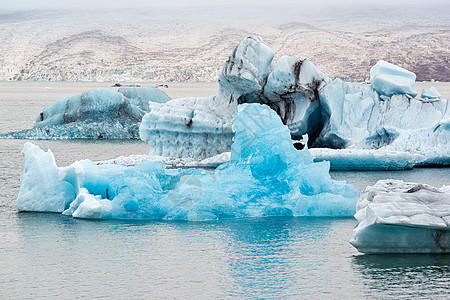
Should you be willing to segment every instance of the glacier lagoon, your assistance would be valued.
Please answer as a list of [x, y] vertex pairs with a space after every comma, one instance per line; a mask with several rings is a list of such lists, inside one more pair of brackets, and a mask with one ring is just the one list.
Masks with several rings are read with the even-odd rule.
[[[405, 294], [446, 299], [450, 280], [449, 256], [405, 256], [385, 255], [377, 257], [360, 255], [348, 242], [356, 222], [353, 218], [338, 219], [318, 218], [276, 218], [198, 223], [149, 221], [94, 221], [76, 220], [55, 214], [17, 213], [15, 205], [23, 163], [20, 153], [24, 140], [0, 140], [2, 178], [0, 212], [2, 245], [0, 251], [0, 256], [9, 262], [0, 273], [2, 292], [9, 297], [68, 297], [74, 294], [87, 297], [143, 297], [150, 294], [156, 297], [267, 297], [305, 297], [320, 298], [332, 294], [342, 298], [398, 298]], [[79, 159], [88, 158], [95, 160], [111, 159], [120, 155], [143, 154], [148, 152], [148, 144], [136, 141], [38, 141], [38, 145], [44, 149], [50, 148], [55, 154], [58, 165], [68, 165]], [[24, 83], [2, 84], [1, 98], [4, 115], [1, 132], [27, 127], [20, 122], [28, 122], [27, 110], [34, 116], [36, 111], [28, 107], [35, 105], [40, 109], [44, 106], [37, 99], [41, 96], [51, 102], [56, 97], [43, 95], [58, 89], [48, 83], [32, 83], [33, 91]], [[449, 182], [450, 170], [444, 169], [419, 169], [395, 172], [331, 172], [332, 178], [354, 184], [359, 191], [380, 179], [391, 178], [428, 183], [438, 187]], [[195, 84], [191, 86], [196, 96], [215, 86], [206, 84], [204, 88]], [[61, 84], [61, 88], [86, 90], [86, 84]], [[5, 86], [14, 87], [9, 94], [4, 92]], [[19, 94], [20, 86], [26, 88]]]

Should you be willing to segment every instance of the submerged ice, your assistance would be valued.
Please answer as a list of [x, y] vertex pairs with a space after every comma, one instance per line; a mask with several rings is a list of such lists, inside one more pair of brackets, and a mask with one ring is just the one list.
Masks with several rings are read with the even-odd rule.
[[408, 183], [397, 180], [381, 180], [372, 187], [368, 187], [358, 200], [355, 217], [358, 222], [357, 226], [354, 230], [350, 243], [363, 253], [450, 253], [450, 187], [435, 188], [426, 184]]
[[241, 105], [232, 125], [235, 132], [230, 161], [213, 170], [191, 169], [167, 169], [159, 162], [144, 161], [138, 165], [130, 167], [110, 164], [97, 165], [88, 160], [79, 161], [67, 167], [57, 168], [50, 150], [46, 153], [30, 143], [25, 144], [23, 152], [25, 159], [25, 163], [17, 205], [21, 211], [46, 211], [59, 212], [79, 218], [155, 219], [204, 220], [269, 216], [336, 216], [341, 217], [354, 215], [357, 192], [354, 187], [343, 182], [333, 181], [329, 174], [329, 162], [314, 163], [307, 149], [298, 152], [293, 146], [288, 128], [284, 126], [276, 113], [264, 105], [254, 104]]

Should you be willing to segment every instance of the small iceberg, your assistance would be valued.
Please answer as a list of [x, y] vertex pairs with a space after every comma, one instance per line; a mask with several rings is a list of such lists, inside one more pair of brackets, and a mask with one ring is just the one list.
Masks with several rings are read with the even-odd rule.
[[445, 186], [439, 189], [425, 184], [409, 183], [398, 180], [380, 180], [374, 186], [368, 187], [358, 200], [355, 217], [358, 222], [357, 226], [354, 230], [350, 243], [363, 253], [450, 253], [450, 186]]
[[221, 165], [214, 170], [198, 169], [168, 169], [160, 162], [144, 161], [135, 166], [127, 166], [111, 164], [98, 165], [89, 160], [78, 161], [67, 167], [56, 167], [52, 151], [45, 152], [29, 142], [24, 145], [23, 153], [25, 162], [17, 204], [19, 211], [33, 211], [56, 212], [79, 218], [108, 219], [153, 219], [198, 221], [269, 216], [313, 216], [348, 217], [354, 214], [357, 196], [356, 188], [343, 182], [332, 180], [329, 174], [329, 162], [315, 163], [307, 148], [300, 151], [296, 150], [292, 143], [289, 130], [281, 121], [278, 115], [266, 105], [254, 104], [246, 104], [241, 106], [231, 125], [235, 132], [230, 161]]
[[139, 139], [139, 128], [142, 117], [149, 111], [149, 102], [164, 103], [171, 99], [164, 92], [155, 88], [133, 87], [121, 87], [117, 92], [108, 88], [98, 88], [70, 97], [64, 97], [57, 100], [51, 105], [45, 108], [37, 117], [34, 128], [0, 135], [0, 138], [35, 139]]

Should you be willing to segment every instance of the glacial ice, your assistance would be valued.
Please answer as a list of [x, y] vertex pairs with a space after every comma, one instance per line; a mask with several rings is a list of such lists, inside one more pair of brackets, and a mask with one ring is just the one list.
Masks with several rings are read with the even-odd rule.
[[437, 100], [441, 98], [441, 95], [435, 87], [431, 87], [423, 89], [421, 93], [421, 97], [422, 99], [426, 99]]
[[372, 88], [380, 94], [385, 96], [390, 97], [395, 94], [406, 94], [414, 98], [417, 95], [415, 82], [416, 76], [415, 74], [405, 69], [382, 60], [380, 60], [371, 68], [370, 73], [370, 80]]
[[37, 117], [34, 128], [2, 135], [2, 137], [9, 138], [50, 139], [133, 139], [139, 138], [139, 127], [141, 119], [149, 109], [149, 101], [165, 102], [171, 99], [163, 92], [155, 88], [144, 88], [136, 87], [125, 88], [121, 87], [118, 93], [108, 88], [98, 88], [70, 97], [64, 97], [57, 100], [51, 105], [45, 108]]
[[204, 158], [222, 153], [230, 150], [232, 137], [231, 121], [236, 114], [238, 104], [249, 103], [261, 103], [266, 104], [276, 111], [281, 117], [284, 123], [289, 126], [292, 135], [298, 138], [308, 132], [311, 136], [318, 135], [320, 124], [320, 116], [318, 94], [318, 89], [331, 80], [323, 74], [308, 60], [301, 61], [295, 58], [286, 56], [279, 59], [275, 66], [273, 61], [274, 53], [264, 42], [260, 37], [253, 36], [245, 39], [236, 46], [233, 52], [225, 64], [219, 76], [219, 92], [217, 96], [205, 98], [185, 98], [173, 100], [163, 104], [152, 104], [150, 113], [145, 116], [140, 129], [141, 139], [149, 143], [150, 147], [150, 155], [165, 156], [175, 156], [181, 158]]
[[[398, 160], [398, 164], [393, 169], [403, 165], [408, 168], [412, 165], [424, 165], [435, 164], [448, 165], [450, 161], [450, 140], [448, 99], [437, 101], [425, 101], [405, 95], [394, 95], [382, 101], [371, 87], [353, 86], [338, 79], [336, 79], [319, 90], [319, 96], [322, 109], [322, 117], [325, 121], [320, 136], [313, 142], [313, 147], [320, 148], [332, 148], [320, 151], [327, 154], [325, 160], [336, 158], [342, 162], [343, 157], [348, 162], [354, 158], [352, 164], [345, 164], [352, 169], [364, 169], [367, 162], [373, 160], [370, 153], [377, 153], [377, 157], [383, 157]], [[333, 162], [333, 167], [339, 164], [344, 167], [343, 163]], [[346, 149], [346, 151], [332, 149]], [[407, 159], [411, 163], [406, 163]]]
[[[330, 179], [328, 162], [315, 163], [307, 149], [299, 151], [294, 148], [291, 141], [289, 129], [282, 123], [278, 115], [265, 105], [255, 104], [245, 104], [240, 106], [232, 125], [235, 132], [230, 161], [221, 165], [214, 170], [194, 169], [167, 169], [159, 162], [144, 161], [136, 166], [126, 166], [110, 164], [97, 165], [88, 160], [79, 161], [67, 167], [57, 169], [50, 151], [46, 153], [30, 143], [25, 144], [24, 149], [25, 163], [17, 205], [19, 210], [32, 211], [50, 211], [59, 212], [79, 218], [124, 219], [142, 219], [193, 220], [197, 221], [266, 216], [327, 216], [344, 217], [354, 214], [357, 195], [357, 191], [353, 186]], [[44, 157], [49, 161], [44, 164], [40, 164]], [[43, 193], [34, 193], [37, 189]]]
[[450, 186], [445, 186], [439, 189], [425, 184], [409, 183], [398, 180], [380, 180], [374, 186], [368, 187], [358, 200], [355, 218], [359, 222], [353, 233], [350, 243], [363, 253], [450, 253]]

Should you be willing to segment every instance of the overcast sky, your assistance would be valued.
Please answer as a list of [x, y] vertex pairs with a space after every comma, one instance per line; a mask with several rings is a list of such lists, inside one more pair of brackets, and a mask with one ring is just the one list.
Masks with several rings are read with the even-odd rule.
[[253, 4], [257, 5], [266, 4], [278, 5], [282, 4], [305, 5], [326, 5], [330, 4], [336, 6], [342, 6], [358, 4], [358, 5], [367, 4], [379, 6], [395, 4], [400, 5], [423, 4], [423, 6], [427, 6], [435, 4], [449, 4], [450, 0], [358, 0], [347, 0], [343, 1], [329, 0], [237, 0], [171, 0], [154, 1], [150, 0], [0, 0], [1, 4], [1, 9], [47, 9], [51, 8], [84, 9], [115, 8], [165, 6], [175, 6], [179, 7], [200, 6], [225, 5], [232, 5]]

